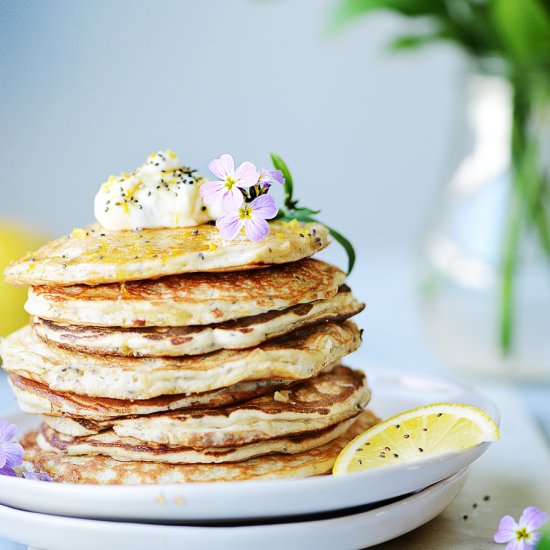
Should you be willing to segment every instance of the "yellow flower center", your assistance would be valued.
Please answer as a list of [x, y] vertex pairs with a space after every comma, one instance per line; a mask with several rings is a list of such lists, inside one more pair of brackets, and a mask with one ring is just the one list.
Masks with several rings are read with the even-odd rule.
[[523, 528], [516, 530], [516, 533], [517, 541], [521, 541], [522, 539], [529, 540], [531, 536], [531, 532], [530, 534], [525, 527], [521, 527]]
[[239, 212], [239, 218], [242, 220], [247, 219], [251, 219], [252, 217], [252, 209], [248, 206], [246, 205], [242, 207], [241, 208]]
[[224, 187], [230, 191], [231, 191], [237, 182], [237, 181], [231, 178], [232, 177], [227, 177], [224, 183]]

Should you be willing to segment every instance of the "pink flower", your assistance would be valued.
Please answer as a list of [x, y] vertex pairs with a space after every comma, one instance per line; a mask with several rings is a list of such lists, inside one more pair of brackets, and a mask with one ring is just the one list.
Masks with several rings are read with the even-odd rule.
[[17, 426], [10, 424], [4, 420], [0, 420], [0, 474], [7, 475], [12, 475], [13, 469], [21, 464], [24, 452], [23, 448], [17, 443], [13, 442], [14, 439], [17, 433]]
[[269, 189], [273, 183], [285, 184], [285, 179], [281, 170], [262, 168], [258, 173], [258, 183], [264, 186], [264, 188]]
[[249, 203], [244, 204], [231, 213], [219, 218], [216, 223], [222, 237], [227, 240], [233, 240], [239, 234], [243, 227], [249, 239], [253, 241], [259, 241], [265, 237], [269, 232], [269, 225], [266, 220], [274, 218], [277, 214], [278, 210], [273, 197], [268, 195], [261, 195]]
[[245, 189], [257, 184], [259, 176], [256, 167], [253, 163], [247, 161], [242, 163], [236, 170], [234, 166], [234, 160], [232, 156], [228, 154], [224, 154], [219, 159], [215, 159], [209, 163], [209, 170], [220, 179], [213, 181], [209, 181], [202, 185], [200, 191], [205, 203], [214, 206], [218, 205], [226, 212], [230, 212], [235, 210], [243, 204], [244, 199], [240, 189]]
[[507, 515], [501, 518], [498, 529], [494, 536], [494, 541], [498, 543], [508, 543], [505, 550], [529, 550], [534, 549], [540, 536], [536, 531], [548, 520], [548, 515], [535, 507], [531, 506], [524, 509], [518, 523], [511, 516]]

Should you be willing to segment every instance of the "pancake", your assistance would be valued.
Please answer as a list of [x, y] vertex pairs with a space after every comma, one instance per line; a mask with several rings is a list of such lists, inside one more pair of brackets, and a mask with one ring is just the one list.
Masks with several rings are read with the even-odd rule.
[[143, 229], [139, 231], [108, 231], [96, 225], [85, 231], [77, 231], [49, 243], [38, 250], [9, 265], [5, 272], [6, 282], [17, 285], [55, 285], [98, 284], [155, 278], [167, 275], [195, 272], [207, 272], [240, 271], [269, 265], [293, 262], [312, 255], [328, 245], [328, 230], [320, 224], [308, 224], [303, 226], [294, 220], [290, 222], [270, 222], [271, 232], [259, 242], [250, 241], [242, 232], [233, 242], [222, 239], [218, 230], [214, 225], [207, 224], [195, 227], [155, 229]]
[[0, 341], [0, 352], [5, 370], [44, 384], [56, 391], [119, 399], [148, 399], [159, 396], [186, 393], [201, 393], [232, 385], [244, 381], [268, 379], [299, 380], [310, 378], [358, 348], [361, 340], [361, 332], [351, 320], [341, 324], [329, 322], [312, 326], [283, 337], [266, 342], [258, 347], [241, 350], [224, 350], [205, 355], [179, 358], [142, 358], [120, 357], [116, 358], [73, 352], [43, 342], [31, 332], [29, 325]]
[[92, 436], [77, 438], [61, 434], [45, 425], [41, 427], [37, 440], [38, 445], [43, 451], [58, 453], [73, 457], [86, 456], [99, 456], [108, 457], [121, 462], [151, 462], [159, 464], [213, 464], [233, 463], [273, 454], [286, 455], [300, 454], [325, 445], [349, 432], [360, 412], [356, 416], [324, 430], [313, 432], [307, 432], [294, 436], [277, 438], [236, 447], [195, 449], [191, 447], [184, 447], [147, 443], [131, 438], [121, 438], [111, 431]]
[[43, 450], [37, 444], [37, 432], [28, 433], [22, 442], [26, 452], [25, 459], [33, 465], [36, 470], [49, 474], [55, 482], [86, 484], [130, 485], [147, 484], [165, 484], [195, 482], [238, 481], [253, 479], [271, 479], [300, 478], [330, 473], [339, 453], [349, 441], [380, 420], [369, 410], [361, 414], [346, 433], [327, 444], [302, 453], [292, 455], [274, 454], [237, 463], [205, 464], [187, 464], [177, 465], [146, 462], [121, 462], [102, 456], [81, 456], [75, 457]]
[[205, 354], [222, 349], [242, 349], [256, 346], [266, 341], [314, 324], [327, 321], [343, 321], [360, 312], [365, 307], [353, 295], [347, 287], [343, 286], [337, 295], [325, 300], [320, 300], [307, 304], [300, 304], [281, 311], [274, 311], [214, 325], [182, 327], [158, 327], [126, 328], [86, 327], [75, 325], [63, 325], [35, 317], [32, 322], [34, 332], [41, 339], [66, 349], [86, 353], [140, 357], [155, 356], [176, 356]]
[[146, 400], [123, 400], [85, 396], [72, 393], [55, 392], [47, 386], [15, 374], [10, 374], [8, 380], [20, 407], [25, 413], [59, 417], [64, 416], [79, 420], [81, 428], [80, 435], [95, 433], [103, 429], [102, 422], [111, 421], [106, 425], [110, 427], [115, 419], [131, 416], [147, 415], [182, 409], [223, 407], [251, 399], [264, 394], [286, 389], [297, 382], [280, 380], [259, 380], [239, 383], [226, 388], [222, 388], [208, 392], [185, 395], [162, 396]]
[[25, 307], [31, 315], [61, 323], [90, 326], [125, 327], [206, 325], [287, 308], [292, 306], [329, 298], [337, 294], [339, 286], [345, 282], [345, 273], [332, 265], [319, 261], [307, 259], [294, 263], [260, 270], [231, 273], [197, 273], [167, 277], [156, 280], [143, 280], [126, 283], [94, 286], [78, 285], [67, 287], [38, 286], [29, 290], [29, 297]]
[[[197, 448], [175, 445], [175, 446], [146, 442], [131, 437], [121, 437], [111, 430], [84, 437], [75, 437], [62, 434], [43, 424], [38, 439], [38, 444], [43, 450], [61, 452], [73, 456], [92, 456], [96, 455], [107, 456], [116, 460], [133, 462], [137, 461], [176, 464], [237, 462], [274, 453], [297, 454], [325, 444], [344, 434], [354, 421], [354, 417], [323, 430], [282, 437], [231, 447]], [[356, 411], [356, 417], [360, 411]]]
[[112, 420], [92, 426], [86, 419], [73, 419], [66, 416], [44, 418], [46, 424], [58, 432], [77, 437], [89, 435], [111, 428], [119, 437], [129, 437], [145, 442], [200, 448], [237, 446], [282, 436], [322, 430], [354, 416], [368, 404], [370, 392], [363, 373], [341, 366], [295, 385], [291, 388], [255, 398], [232, 406], [214, 409], [195, 409], [134, 418]]

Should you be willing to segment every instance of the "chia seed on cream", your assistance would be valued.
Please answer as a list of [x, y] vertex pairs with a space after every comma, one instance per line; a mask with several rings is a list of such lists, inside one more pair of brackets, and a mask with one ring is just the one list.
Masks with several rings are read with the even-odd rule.
[[199, 191], [201, 186], [205, 181], [195, 170], [185, 166], [173, 151], [168, 150], [151, 153], [144, 164], [131, 173], [123, 173], [118, 176], [111, 176], [101, 186], [94, 200], [94, 215], [100, 226], [110, 230], [132, 230], [140, 228], [168, 228], [196, 226], [215, 219], [220, 214], [205, 206]]

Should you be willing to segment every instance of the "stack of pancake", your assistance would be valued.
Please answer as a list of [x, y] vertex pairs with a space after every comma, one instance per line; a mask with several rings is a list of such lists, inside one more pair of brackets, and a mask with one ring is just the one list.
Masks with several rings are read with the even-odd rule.
[[58, 481], [115, 484], [160, 483], [306, 476], [328, 473], [343, 445], [377, 420], [365, 407], [371, 396], [364, 374], [340, 365], [342, 358], [359, 347], [362, 333], [349, 318], [364, 309], [345, 284], [345, 273], [326, 263], [308, 257], [328, 245], [327, 230], [319, 224], [272, 222], [270, 234], [260, 242], [250, 242], [243, 234], [234, 241], [223, 241], [215, 227], [208, 224], [192, 228], [108, 232], [97, 226], [60, 238], [8, 267], [5, 278], [11, 283], [31, 285], [26, 308], [31, 315], [31, 325], [7, 337], [0, 346], [4, 367], [22, 410], [43, 416], [42, 428], [25, 436], [26, 460]]

